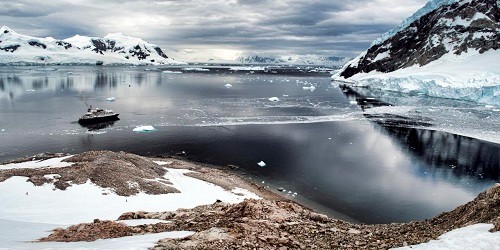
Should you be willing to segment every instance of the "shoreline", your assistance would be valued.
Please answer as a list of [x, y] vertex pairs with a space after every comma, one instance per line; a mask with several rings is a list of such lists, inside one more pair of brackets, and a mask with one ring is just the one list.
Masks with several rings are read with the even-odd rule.
[[[13, 168], [9, 169], [4, 165], [0, 166], [0, 187], [7, 180], [21, 176], [27, 176], [27, 180], [37, 186], [53, 185], [55, 189], [68, 190], [88, 183], [81, 173], [90, 173], [92, 183], [102, 186], [110, 185], [102, 195], [103, 199], [111, 198], [120, 193], [130, 202], [138, 195], [148, 192], [150, 197], [188, 192], [196, 186], [178, 186], [180, 178], [192, 178], [221, 187], [229, 194], [246, 198], [224, 202], [221, 193], [196, 206], [181, 207], [175, 209], [140, 211], [121, 208], [121, 216], [115, 216], [113, 221], [106, 218], [95, 218], [93, 222], [82, 220], [77, 223], [69, 223], [70, 227], [55, 229], [50, 235], [46, 234], [42, 239], [43, 243], [33, 243], [29, 246], [44, 246], [61, 242], [93, 242], [97, 239], [113, 239], [151, 235], [177, 231], [185, 232], [182, 237], [160, 238], [154, 240], [155, 249], [209, 249], [219, 247], [256, 248], [306, 248], [310, 246], [348, 248], [386, 248], [407, 246], [430, 241], [449, 231], [481, 223], [488, 223], [480, 230], [488, 229], [492, 223], [495, 231], [500, 230], [500, 184], [481, 194], [474, 200], [453, 210], [423, 221], [385, 224], [356, 224], [337, 219], [318, 213], [307, 207], [233, 173], [229, 167], [194, 162], [174, 157], [144, 157], [122, 152], [98, 151], [92, 151], [73, 156], [51, 155], [42, 155], [16, 160], [15, 166], [26, 166], [26, 160], [31, 160], [31, 164], [40, 160], [50, 161], [52, 156], [57, 156], [64, 159], [53, 167]], [[128, 182], [138, 176], [145, 180], [152, 180], [148, 173], [158, 173], [162, 176], [168, 176], [161, 182], [175, 185], [165, 189], [160, 189], [147, 183], [142, 185], [139, 179], [134, 185], [127, 185], [136, 189], [130, 190], [120, 184], [124, 181]], [[127, 171], [138, 171], [131, 175], [119, 176], [114, 172], [106, 172], [109, 164], [123, 167], [124, 163], [130, 167]], [[128, 225], [124, 222], [144, 219], [155, 221], [142, 225], [138, 224]], [[56, 182], [71, 179], [69, 187]], [[164, 175], [163, 169], [172, 173]], [[256, 199], [250, 194], [255, 194], [260, 198]], [[500, 233], [491, 233], [498, 238]], [[122, 181], [113, 182], [108, 179]]]

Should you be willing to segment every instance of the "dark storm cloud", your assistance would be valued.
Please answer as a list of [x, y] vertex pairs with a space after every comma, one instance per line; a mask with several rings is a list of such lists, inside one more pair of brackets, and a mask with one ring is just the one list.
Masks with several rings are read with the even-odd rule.
[[173, 0], [106, 0], [48, 0], [36, 2], [24, 0], [3, 0], [0, 4], [0, 25], [7, 25], [21, 33], [37, 36], [52, 36], [56, 38], [65, 38], [76, 34], [92, 36], [101, 36], [113, 32], [122, 32], [166, 47], [178, 49], [203, 48], [212, 49], [221, 48], [253, 52], [338, 55], [339, 54], [352, 56], [368, 47], [371, 41], [389, 29], [398, 25], [403, 18], [410, 15], [425, 3], [425, 0], [362, 0], [358, 1], [328, 0], [299, 1], [293, 0], [214, 0], [210, 1], [190, 0], [181, 1]]

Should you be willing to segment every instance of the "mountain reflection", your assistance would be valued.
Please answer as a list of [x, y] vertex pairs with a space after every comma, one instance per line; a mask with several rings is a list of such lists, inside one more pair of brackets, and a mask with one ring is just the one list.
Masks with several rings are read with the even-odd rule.
[[[418, 128], [412, 126], [431, 126], [428, 120], [416, 120], [412, 117], [408, 117], [397, 115], [382, 113], [384, 114], [364, 114], [367, 119], [379, 125], [399, 144], [410, 153], [416, 156], [420, 160], [426, 162], [423, 165], [434, 167], [436, 169], [448, 169], [455, 175], [461, 177], [469, 176], [493, 180], [500, 180], [500, 146], [494, 143], [487, 142], [472, 138], [444, 132]], [[364, 110], [375, 107], [392, 105], [391, 104], [361, 95], [351, 88], [345, 85], [340, 85], [341, 91], [351, 100], [355, 100], [361, 107]]]

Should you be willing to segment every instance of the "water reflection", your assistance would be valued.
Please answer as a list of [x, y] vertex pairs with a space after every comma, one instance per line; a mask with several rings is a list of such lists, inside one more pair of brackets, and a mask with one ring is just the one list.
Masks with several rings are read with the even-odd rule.
[[429, 166], [440, 169], [447, 169], [451, 171], [455, 177], [470, 176], [483, 179], [496, 180], [500, 180], [500, 148], [494, 144], [467, 137], [452, 134], [438, 131], [411, 128], [390, 126], [384, 126], [387, 132], [409, 151], [423, 161]]
[[[424, 121], [399, 115], [389, 114], [381, 113], [383, 114], [364, 114], [369, 120], [379, 125], [392, 137], [405, 149], [418, 159], [426, 163], [425, 165], [437, 169], [446, 169], [446, 173], [451, 172], [455, 177], [470, 176], [482, 179], [499, 180], [500, 174], [500, 148], [495, 144], [468, 137], [438, 131], [416, 128], [413, 127], [424, 127], [432, 125], [429, 119]], [[349, 99], [354, 100], [365, 110], [374, 107], [386, 106], [391, 104], [362, 95], [345, 85], [340, 85], [341, 90]], [[445, 172], [442, 176], [446, 176]]]

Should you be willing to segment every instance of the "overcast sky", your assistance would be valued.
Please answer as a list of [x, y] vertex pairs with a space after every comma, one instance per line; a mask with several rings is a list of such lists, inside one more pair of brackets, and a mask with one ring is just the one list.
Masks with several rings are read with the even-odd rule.
[[425, 4], [426, 0], [314, 0], [310, 1], [286, 0], [210, 0], [206, 1], [192, 0], [122, 0], [45, 0], [41, 1], [23, 0], [0, 0], [0, 25], [6, 25], [20, 33], [35, 36], [50, 36], [60, 39], [69, 37], [77, 34], [91, 36], [103, 36], [109, 33], [120, 32], [143, 39], [169, 49], [206, 50], [225, 50], [228, 54], [239, 52], [247, 52], [267, 54], [312, 54], [352, 56], [367, 48], [372, 41], [386, 31], [394, 27]]

